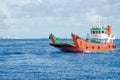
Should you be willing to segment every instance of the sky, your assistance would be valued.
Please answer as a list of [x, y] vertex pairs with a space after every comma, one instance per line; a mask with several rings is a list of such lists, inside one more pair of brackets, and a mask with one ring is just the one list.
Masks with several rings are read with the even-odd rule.
[[0, 0], [0, 37], [7, 36], [11, 37], [24, 38], [48, 38], [50, 33], [52, 33], [56, 36], [63, 38], [71, 38], [71, 33], [75, 33], [79, 35], [81, 37], [85, 38], [87, 33], [91, 32], [90, 31], [91, 26], [95, 25], [96, 24], [96, 20], [99, 16], [101, 20], [101, 25], [108, 25], [108, 24], [112, 26], [113, 34], [117, 37], [115, 38], [120, 38], [119, 31], [120, 33], [120, 0]]

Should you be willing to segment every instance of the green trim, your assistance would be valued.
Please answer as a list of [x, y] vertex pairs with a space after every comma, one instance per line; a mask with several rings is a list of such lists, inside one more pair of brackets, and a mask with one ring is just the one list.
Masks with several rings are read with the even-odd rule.
[[100, 42], [95, 40], [91, 40], [91, 43], [100, 43]]
[[75, 46], [74, 43], [66, 43], [60, 40], [60, 38], [55, 37], [52, 33], [52, 36], [55, 42], [55, 44], [68, 44], [74, 46]]
[[56, 37], [52, 34], [54, 40], [56, 44], [60, 44], [63, 43], [60, 39]]
[[93, 28], [90, 30], [107, 30], [107, 28]]

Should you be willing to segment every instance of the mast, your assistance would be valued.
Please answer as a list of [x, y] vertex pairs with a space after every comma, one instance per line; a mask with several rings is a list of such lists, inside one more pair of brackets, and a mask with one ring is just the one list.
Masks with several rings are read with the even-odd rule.
[[98, 24], [97, 22], [99, 29], [100, 27], [100, 35], [99, 33], [100, 38], [99, 36], [100, 43], [103, 43], [102, 38], [102, 27], [100, 23], [101, 23], [101, 20], [100, 15], [97, 19]]
[[96, 17], [98, 27], [102, 28], [100, 24], [100, 15], [97, 19]]

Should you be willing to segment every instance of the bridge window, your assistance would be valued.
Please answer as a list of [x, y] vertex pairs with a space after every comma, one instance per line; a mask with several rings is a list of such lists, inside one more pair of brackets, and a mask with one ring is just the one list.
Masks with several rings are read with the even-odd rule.
[[99, 30], [99, 35], [101, 33]]
[[96, 31], [96, 35], [97, 34], [100, 32]]
[[104, 31], [101, 32], [104, 33]]
[[95, 34], [95, 31], [93, 31], [93, 34]]

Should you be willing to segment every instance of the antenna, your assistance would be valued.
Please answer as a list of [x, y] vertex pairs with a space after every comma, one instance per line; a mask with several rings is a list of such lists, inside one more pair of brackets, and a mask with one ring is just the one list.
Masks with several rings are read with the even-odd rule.
[[100, 29], [101, 27], [100, 34], [100, 40], [102, 36], [102, 26], [100, 24], [100, 19], [101, 21], [100, 17], [100, 15], [97, 19], [97, 24]]
[[97, 23], [98, 27], [102, 27], [100, 25], [100, 15], [97, 19], [96, 17], [97, 21]]

